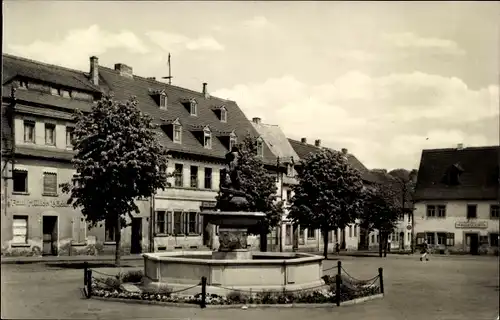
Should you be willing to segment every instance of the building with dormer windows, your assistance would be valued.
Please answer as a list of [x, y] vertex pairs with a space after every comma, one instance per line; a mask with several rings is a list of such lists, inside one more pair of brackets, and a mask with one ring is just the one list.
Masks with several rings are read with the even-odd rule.
[[460, 143], [456, 148], [423, 150], [421, 158], [414, 198], [415, 206], [414, 223], [417, 245], [421, 244], [426, 240], [438, 252], [464, 252], [473, 254], [488, 253], [498, 253], [499, 230], [500, 194], [500, 146], [464, 148]]
[[[158, 192], [149, 201], [137, 201], [141, 212], [133, 219], [131, 226], [122, 230], [122, 246], [125, 253], [196, 248], [209, 244], [212, 236], [200, 217], [200, 210], [213, 209], [220, 179], [220, 170], [225, 164], [225, 154], [247, 134], [258, 137], [258, 133], [234, 101], [219, 99], [208, 94], [206, 83], [200, 93], [135, 75], [132, 67], [119, 63], [112, 68], [100, 66], [97, 57], [91, 57], [88, 73], [3, 54], [2, 146], [2, 254], [37, 254], [60, 255], [113, 253], [115, 234], [104, 221], [89, 231], [80, 211], [65, 204], [68, 196], [61, 193], [60, 183], [69, 182], [75, 172], [70, 162], [73, 155], [71, 143], [73, 112], [77, 109], [86, 112], [105, 93], [112, 93], [117, 100], [126, 100], [135, 95], [140, 110], [152, 116], [157, 125], [161, 143], [167, 148], [170, 156], [168, 170], [175, 175], [170, 180], [172, 187]], [[276, 158], [261, 140], [257, 153], [270, 170], [276, 169]]]

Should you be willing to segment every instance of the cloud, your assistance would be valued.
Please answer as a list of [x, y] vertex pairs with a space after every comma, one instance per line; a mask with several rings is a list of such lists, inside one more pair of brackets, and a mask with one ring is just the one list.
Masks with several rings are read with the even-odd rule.
[[86, 29], [78, 29], [70, 30], [63, 39], [54, 42], [42, 41], [38, 40], [28, 45], [13, 44], [8, 46], [9, 51], [14, 54], [50, 63], [61, 65], [68, 67], [81, 68], [88, 65], [88, 60], [89, 56], [102, 54], [111, 49], [124, 49], [132, 53], [143, 54], [148, 53], [149, 49], [134, 33], [125, 30], [118, 33], [114, 33], [101, 30], [98, 25], [93, 25]]
[[428, 37], [421, 37], [413, 33], [393, 33], [383, 34], [382, 37], [385, 41], [398, 48], [407, 49], [426, 49], [435, 50], [436, 53], [441, 53], [455, 55], [464, 55], [465, 51], [459, 47], [457, 43], [451, 40], [438, 38]]
[[413, 168], [418, 165], [419, 156], [422, 148], [432, 148], [451, 147], [459, 143], [470, 145], [498, 144], [498, 132], [494, 135], [495, 130], [467, 131], [467, 123], [491, 123], [491, 118], [499, 116], [499, 99], [498, 86], [494, 85], [476, 90], [469, 88], [461, 79], [417, 72], [405, 74], [392, 74], [380, 77], [372, 77], [357, 71], [351, 71], [335, 79], [330, 83], [308, 86], [290, 75], [266, 80], [262, 83], [239, 84], [231, 88], [222, 89], [212, 92], [214, 96], [235, 100], [249, 118], [261, 117], [263, 122], [280, 125], [286, 134], [293, 138], [308, 137], [310, 141], [321, 138], [324, 145], [339, 149], [346, 146], [368, 166], [392, 168], [403, 167]]
[[151, 31], [146, 33], [146, 35], [152, 42], [156, 44], [161, 48], [166, 51], [173, 52], [177, 52], [186, 50], [195, 51], [223, 51], [225, 47], [212, 37], [206, 36], [193, 39], [183, 35], [173, 33], [169, 33], [161, 31]]
[[243, 25], [246, 27], [254, 29], [258, 29], [263, 28], [270, 25], [270, 23], [265, 16], [256, 16], [251, 19], [243, 21]]
[[339, 59], [356, 62], [370, 62], [376, 60], [376, 59], [375, 55], [366, 51], [360, 50], [343, 50], [345, 51], [336, 52], [338, 53], [334, 54], [337, 59]]

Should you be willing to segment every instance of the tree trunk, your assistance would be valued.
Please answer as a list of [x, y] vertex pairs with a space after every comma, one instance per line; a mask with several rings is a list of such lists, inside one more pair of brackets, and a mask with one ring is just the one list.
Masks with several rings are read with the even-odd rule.
[[385, 234], [384, 232], [384, 257], [388, 256], [387, 255], [388, 239], [388, 234]]
[[261, 231], [260, 236], [260, 251], [263, 252], [267, 252], [267, 230], [263, 231]]
[[379, 233], [379, 257], [382, 257], [383, 243], [383, 237], [381, 233]]
[[121, 253], [121, 217], [122, 216], [118, 215], [115, 228], [115, 265], [116, 267], [120, 267]]
[[324, 231], [323, 229], [323, 242], [324, 246], [323, 250], [323, 254], [326, 260], [328, 257], [328, 231]]

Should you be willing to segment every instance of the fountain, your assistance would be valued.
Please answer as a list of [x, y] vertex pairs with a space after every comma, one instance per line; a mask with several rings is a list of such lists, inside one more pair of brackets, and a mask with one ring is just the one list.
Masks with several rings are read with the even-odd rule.
[[247, 290], [255, 292], [267, 290], [287, 290], [308, 289], [323, 284], [322, 275], [322, 256], [303, 253], [262, 252], [251, 252], [248, 248], [247, 240], [249, 229], [253, 230], [266, 215], [262, 212], [248, 212], [249, 197], [241, 189], [237, 168], [239, 157], [239, 151], [235, 146], [226, 156], [228, 168], [223, 170], [223, 178], [220, 184], [221, 195], [217, 206], [219, 210], [201, 212], [204, 220], [219, 227], [219, 249], [215, 252], [210, 251], [149, 253], [143, 254], [144, 260], [144, 273], [148, 283], [152, 286], [166, 284], [175, 290], [187, 288], [199, 282], [202, 276], [207, 277], [207, 293], [226, 294], [232, 289]]

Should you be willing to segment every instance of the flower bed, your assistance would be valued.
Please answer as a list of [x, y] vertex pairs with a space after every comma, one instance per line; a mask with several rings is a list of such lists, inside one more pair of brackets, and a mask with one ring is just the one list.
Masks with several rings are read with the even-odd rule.
[[[322, 278], [328, 286], [321, 289], [312, 289], [292, 292], [280, 291], [271, 291], [257, 292], [252, 294], [242, 291], [231, 291], [227, 296], [223, 296], [215, 294], [207, 294], [205, 301], [206, 305], [232, 305], [247, 304], [254, 305], [277, 304], [313, 304], [336, 303], [336, 286], [334, 277], [326, 276]], [[111, 277], [104, 279], [98, 279], [94, 278], [92, 285], [92, 295], [104, 298], [117, 298], [135, 300], [191, 304], [200, 304], [202, 300], [201, 292], [194, 295], [184, 295], [178, 294], [166, 286], [159, 287], [154, 289], [145, 287], [135, 281], [141, 278], [136, 270], [133, 274], [120, 274], [115, 277]], [[342, 279], [340, 298], [342, 302], [359, 298], [378, 294], [380, 291], [379, 286], [364, 282], [355, 282], [348, 278]], [[122, 285], [130, 281], [134, 281], [137, 288], [139, 288], [141, 292], [130, 292], [124, 289]]]

